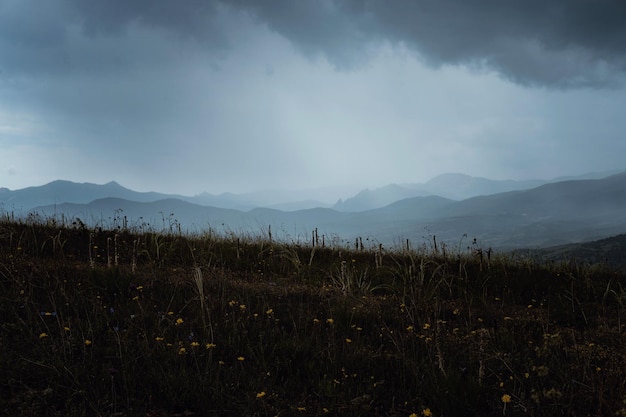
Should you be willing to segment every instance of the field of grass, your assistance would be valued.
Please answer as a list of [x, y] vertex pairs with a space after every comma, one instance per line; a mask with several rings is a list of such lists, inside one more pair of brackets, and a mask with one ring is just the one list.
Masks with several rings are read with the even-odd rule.
[[251, 238], [207, 234], [194, 236], [122, 230], [95, 230], [79, 225], [60, 225], [44, 221], [14, 221], [6, 217], [0, 224], [0, 414], [15, 416], [427, 416], [626, 416], [626, 273], [597, 266], [555, 264], [540, 265], [527, 260], [467, 252], [449, 253], [436, 248], [392, 251], [316, 246], [272, 241], [268, 235]]

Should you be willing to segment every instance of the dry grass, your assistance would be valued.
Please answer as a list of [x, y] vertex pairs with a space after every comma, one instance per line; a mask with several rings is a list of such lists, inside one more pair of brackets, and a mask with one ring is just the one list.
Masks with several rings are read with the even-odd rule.
[[314, 248], [259, 239], [92, 230], [35, 222], [1, 222], [0, 227], [0, 408], [8, 415], [68, 415], [137, 416], [195, 415], [224, 416], [254, 415], [435, 416], [601, 416], [626, 415], [626, 339], [623, 328], [625, 274], [599, 267], [545, 265], [494, 256], [488, 264], [466, 255], [418, 252], [386, 253], [333, 248]]

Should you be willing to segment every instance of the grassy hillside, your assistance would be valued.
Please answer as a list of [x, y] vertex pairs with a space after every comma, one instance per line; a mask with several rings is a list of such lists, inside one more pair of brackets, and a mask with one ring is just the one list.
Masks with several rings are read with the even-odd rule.
[[60, 226], [36, 218], [21, 223], [4, 219], [0, 224], [0, 407], [6, 415], [36, 415], [167, 416], [171, 415], [250, 416], [600, 416], [626, 415], [626, 338], [623, 334], [626, 298], [626, 273], [601, 267], [581, 267], [572, 263], [544, 265], [488, 254], [478, 248], [463, 254], [444, 251], [433, 242], [428, 249], [394, 252], [335, 247], [289, 245], [273, 241], [270, 236], [250, 237], [203, 235], [191, 236], [122, 230], [93, 230], [82, 225]]
[[626, 233], [614, 236], [589, 242], [578, 243], [525, 251], [527, 255], [539, 260], [546, 262], [566, 262], [596, 264], [604, 264], [616, 269], [622, 269], [626, 270]]

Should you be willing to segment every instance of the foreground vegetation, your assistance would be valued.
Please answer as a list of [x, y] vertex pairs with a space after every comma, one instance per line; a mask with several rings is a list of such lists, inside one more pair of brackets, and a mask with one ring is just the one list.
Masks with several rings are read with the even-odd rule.
[[133, 232], [124, 229], [94, 230], [84, 226], [4, 219], [0, 224], [0, 407], [7, 415], [55, 416], [60, 415], [139, 416], [197, 415], [218, 416], [497, 416], [626, 416], [626, 338], [623, 332], [626, 298], [626, 273], [597, 266], [556, 264], [546, 265], [476, 251], [451, 254], [438, 248], [386, 252], [381, 246], [370, 250], [274, 242], [269, 235], [252, 238], [206, 235], [186, 236], [173, 233]]

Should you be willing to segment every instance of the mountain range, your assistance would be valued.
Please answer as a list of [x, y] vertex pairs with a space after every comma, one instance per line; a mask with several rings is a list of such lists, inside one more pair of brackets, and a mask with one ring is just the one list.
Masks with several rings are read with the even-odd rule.
[[368, 189], [361, 190], [358, 194], [345, 200], [338, 201], [332, 208], [337, 210], [350, 212], [361, 211], [383, 207], [401, 199], [422, 196], [436, 195], [455, 200], [462, 200], [476, 196], [494, 194], [508, 191], [530, 189], [545, 184], [569, 180], [590, 179], [599, 179], [610, 175], [619, 173], [621, 171], [608, 171], [589, 173], [574, 177], [561, 177], [548, 180], [527, 180], [523, 181], [507, 180], [494, 180], [457, 173], [450, 173], [439, 175], [424, 183], [398, 184], [392, 184], [372, 190]]
[[[254, 201], [246, 196], [231, 194], [214, 195], [204, 194], [192, 197], [131, 191], [112, 181], [103, 185], [58, 181], [42, 186], [12, 191], [5, 188], [0, 189], [0, 202], [5, 212], [10, 211], [22, 216], [34, 211], [45, 216], [62, 216], [66, 219], [80, 218], [87, 225], [126, 226], [201, 232], [210, 228], [217, 231], [251, 235], [265, 234], [271, 229], [273, 236], [291, 241], [309, 242], [314, 229], [330, 243], [349, 244], [359, 237], [369, 245], [399, 246], [408, 240], [415, 246], [432, 241], [432, 236], [454, 248], [463, 248], [476, 239], [477, 244], [502, 250], [545, 247], [600, 239], [626, 232], [626, 172], [611, 175], [591, 174], [573, 179], [529, 182], [497, 181], [454, 174], [440, 176], [424, 184], [394, 185], [371, 191], [363, 191], [332, 206], [312, 207], [315, 201], [290, 203], [265, 200], [267, 207], [253, 207]], [[275, 209], [277, 203], [283, 206], [283, 210]], [[411, 192], [421, 194], [412, 197]]]

